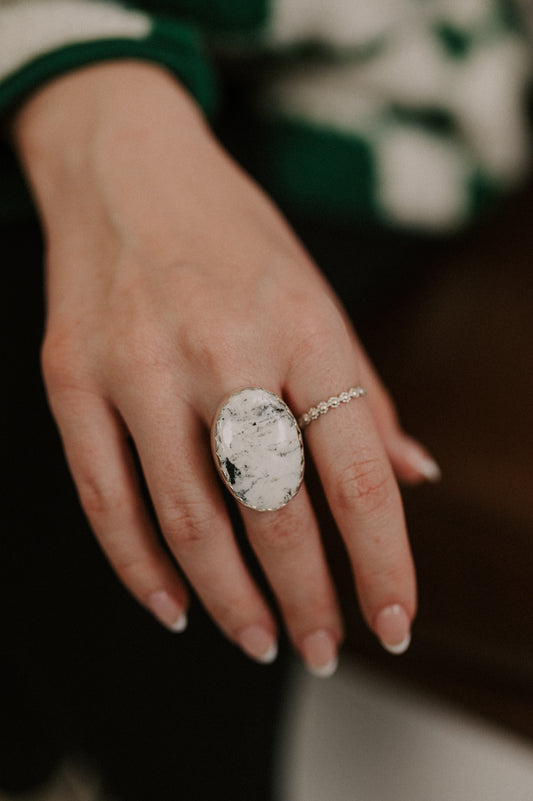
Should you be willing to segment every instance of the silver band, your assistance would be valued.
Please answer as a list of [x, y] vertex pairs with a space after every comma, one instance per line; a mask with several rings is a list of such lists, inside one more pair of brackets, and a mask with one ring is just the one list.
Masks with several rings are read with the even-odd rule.
[[315, 420], [317, 420], [320, 416], [325, 414], [331, 409], [336, 408], [343, 403], [347, 403], [353, 399], [361, 398], [367, 395], [366, 389], [359, 385], [338, 394], [340, 395], [330, 397], [327, 401], [323, 401], [312, 407], [298, 419], [299, 426], [302, 430]]

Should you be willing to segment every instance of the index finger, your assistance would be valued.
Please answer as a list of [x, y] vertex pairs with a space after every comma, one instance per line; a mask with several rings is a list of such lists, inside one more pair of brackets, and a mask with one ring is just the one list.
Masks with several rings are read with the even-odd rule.
[[[304, 435], [316, 466], [331, 510], [348, 551], [363, 615], [384, 646], [393, 653], [402, 653], [409, 646], [411, 625], [416, 609], [416, 580], [399, 489], [365, 397], [361, 397], [331, 410], [311, 423], [305, 430]], [[310, 406], [328, 396], [310, 398]], [[342, 378], [336, 388], [343, 387]]]

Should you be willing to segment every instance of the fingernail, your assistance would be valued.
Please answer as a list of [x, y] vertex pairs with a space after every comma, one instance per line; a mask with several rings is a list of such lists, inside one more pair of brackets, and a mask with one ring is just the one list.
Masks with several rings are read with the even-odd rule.
[[337, 644], [332, 634], [326, 630], [318, 630], [308, 635], [304, 639], [301, 646], [301, 653], [308, 669], [313, 675], [322, 678], [326, 678], [331, 676], [335, 673], [338, 663]]
[[261, 625], [252, 625], [241, 631], [237, 639], [244, 652], [253, 659], [263, 664], [270, 664], [276, 659], [278, 651], [277, 643], [271, 632]]
[[165, 591], [156, 591], [149, 596], [147, 600], [147, 606], [161, 623], [170, 630], [174, 632], [183, 632], [187, 627], [187, 616], [176, 600]]
[[410, 620], [404, 608], [398, 604], [394, 604], [383, 609], [378, 615], [375, 622], [374, 630], [384, 648], [391, 653], [399, 655], [405, 652], [409, 646], [411, 640], [410, 625]]
[[411, 466], [415, 470], [426, 479], [431, 482], [436, 482], [440, 480], [442, 475], [440, 467], [423, 446], [410, 438], [406, 437], [403, 440], [403, 454], [404, 458]]

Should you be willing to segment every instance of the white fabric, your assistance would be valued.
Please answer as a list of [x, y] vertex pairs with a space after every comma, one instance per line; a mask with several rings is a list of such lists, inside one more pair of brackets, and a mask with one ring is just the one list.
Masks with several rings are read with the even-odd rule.
[[452, 83], [449, 103], [467, 140], [475, 151], [482, 166], [498, 180], [513, 181], [520, 177], [529, 165], [530, 144], [527, 125], [523, 119], [525, 103], [524, 89], [527, 84], [525, 79], [530, 69], [529, 56], [525, 49], [516, 39], [509, 37], [494, 45], [478, 50], [472, 58], [457, 68], [457, 79]]
[[304, 40], [313, 40], [338, 47], [363, 45], [384, 35], [393, 28], [412, 11], [412, 0], [326, 0], [271, 0], [271, 17], [268, 39], [272, 44], [283, 45]]
[[385, 214], [399, 223], [434, 231], [451, 229], [465, 221], [468, 210], [466, 187], [468, 179], [472, 172], [472, 164], [463, 151], [452, 141], [445, 140], [424, 131], [398, 125], [391, 127], [377, 144], [376, 153], [376, 164], [378, 172], [378, 189], [380, 206]]
[[0, 25], [1, 37], [0, 60], [0, 81], [36, 57], [49, 51], [71, 44], [90, 41], [95, 39], [123, 37], [140, 39], [148, 35], [152, 24], [146, 14], [129, 10], [122, 6], [100, 0], [0, 0]]
[[446, 20], [450, 24], [464, 30], [471, 30], [483, 24], [487, 16], [487, 12], [490, 7], [485, 0], [433, 0], [431, 12], [436, 18], [440, 17]]

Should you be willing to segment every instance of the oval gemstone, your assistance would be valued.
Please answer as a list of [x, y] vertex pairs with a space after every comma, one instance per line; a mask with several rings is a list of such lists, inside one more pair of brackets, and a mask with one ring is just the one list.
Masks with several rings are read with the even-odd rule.
[[216, 462], [223, 479], [234, 496], [245, 506], [261, 511], [277, 510], [287, 504], [298, 491], [303, 479], [304, 457], [301, 433], [295, 418], [289, 408], [277, 395], [261, 388], [246, 388], [232, 394], [220, 408], [214, 423], [212, 443]]

